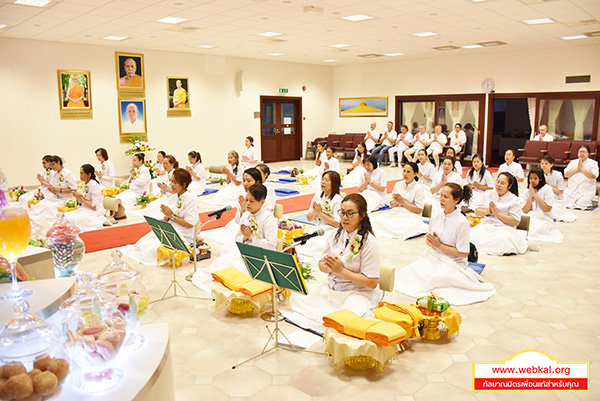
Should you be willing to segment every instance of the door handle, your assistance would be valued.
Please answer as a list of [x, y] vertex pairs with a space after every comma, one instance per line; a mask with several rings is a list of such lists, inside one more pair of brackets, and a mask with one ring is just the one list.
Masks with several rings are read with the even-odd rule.
[[279, 128], [277, 128], [276, 131], [277, 134], [280, 134], [281, 132]]

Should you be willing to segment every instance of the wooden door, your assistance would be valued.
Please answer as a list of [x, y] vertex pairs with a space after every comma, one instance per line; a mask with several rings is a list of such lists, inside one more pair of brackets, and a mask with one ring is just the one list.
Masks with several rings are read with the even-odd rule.
[[300, 97], [288, 97], [260, 96], [261, 108], [261, 158], [265, 163], [294, 160], [300, 160], [302, 153], [302, 105]]

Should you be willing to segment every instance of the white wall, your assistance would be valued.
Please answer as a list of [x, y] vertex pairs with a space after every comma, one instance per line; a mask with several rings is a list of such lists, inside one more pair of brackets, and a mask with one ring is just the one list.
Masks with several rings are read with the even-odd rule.
[[[317, 66], [236, 58], [153, 51], [143, 51], [121, 47], [104, 47], [2, 38], [0, 42], [0, 94], [0, 167], [13, 185], [32, 185], [36, 183], [35, 176], [41, 169], [41, 157], [46, 154], [59, 154], [67, 160], [66, 167], [77, 173], [83, 163], [97, 163], [93, 150], [99, 147], [105, 147], [116, 166], [117, 175], [127, 174], [132, 165], [124, 153], [128, 146], [119, 142], [117, 93], [114, 51], [142, 52], [145, 59], [147, 124], [150, 146], [174, 155], [180, 162], [187, 162], [187, 153], [191, 150], [200, 151], [205, 165], [225, 164], [228, 150], [244, 151], [244, 136], [253, 135], [260, 155], [260, 119], [255, 119], [253, 113], [260, 110], [259, 95], [276, 95], [279, 87], [289, 88], [289, 96], [303, 96], [304, 138], [309, 139], [326, 134], [334, 111], [331, 106], [332, 70], [330, 66]], [[93, 120], [60, 120], [57, 69], [91, 70]], [[167, 118], [167, 76], [182, 76], [190, 78], [190, 102], [193, 117]], [[244, 89], [240, 95], [235, 91], [236, 71], [243, 71]], [[156, 151], [146, 157], [155, 161]], [[308, 86], [306, 92], [302, 92], [302, 85]]]
[[[566, 47], [558, 49], [542, 49], [535, 51], [507, 52], [487, 54], [485, 49], [474, 49], [457, 56], [434, 59], [404, 60], [400, 57], [391, 62], [334, 67], [332, 108], [334, 113], [331, 130], [335, 132], [365, 132], [371, 120], [376, 121], [380, 133], [385, 127], [386, 121], [395, 119], [394, 96], [402, 95], [482, 93], [481, 82], [488, 77], [495, 81], [495, 93], [502, 93], [572, 91], [585, 91], [600, 90], [600, 44], [588, 46]], [[342, 97], [358, 97], [360, 96], [388, 96], [389, 111], [388, 118], [338, 117], [338, 100]], [[587, 75], [592, 74], [592, 82], [585, 84], [565, 84], [565, 75]]]

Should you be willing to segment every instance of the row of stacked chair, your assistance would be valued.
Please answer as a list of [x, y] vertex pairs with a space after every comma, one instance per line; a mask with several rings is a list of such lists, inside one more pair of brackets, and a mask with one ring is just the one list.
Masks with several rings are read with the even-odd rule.
[[590, 149], [590, 158], [596, 160], [598, 145], [598, 141], [566, 140], [561, 140], [549, 142], [528, 140], [525, 145], [525, 149], [519, 149], [519, 151], [523, 151], [523, 155], [518, 158], [519, 163], [529, 165], [531, 164], [536, 165], [540, 163], [541, 157], [546, 155], [552, 157], [555, 161], [555, 166], [560, 167], [566, 166], [570, 161], [578, 158], [578, 150], [581, 145], [587, 145]]

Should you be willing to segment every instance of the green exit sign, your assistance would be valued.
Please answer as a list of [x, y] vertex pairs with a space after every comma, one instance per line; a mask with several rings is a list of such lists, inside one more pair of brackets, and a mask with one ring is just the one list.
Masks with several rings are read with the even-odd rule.
[[288, 88], [279, 88], [279, 93], [284, 94], [288, 93]]

